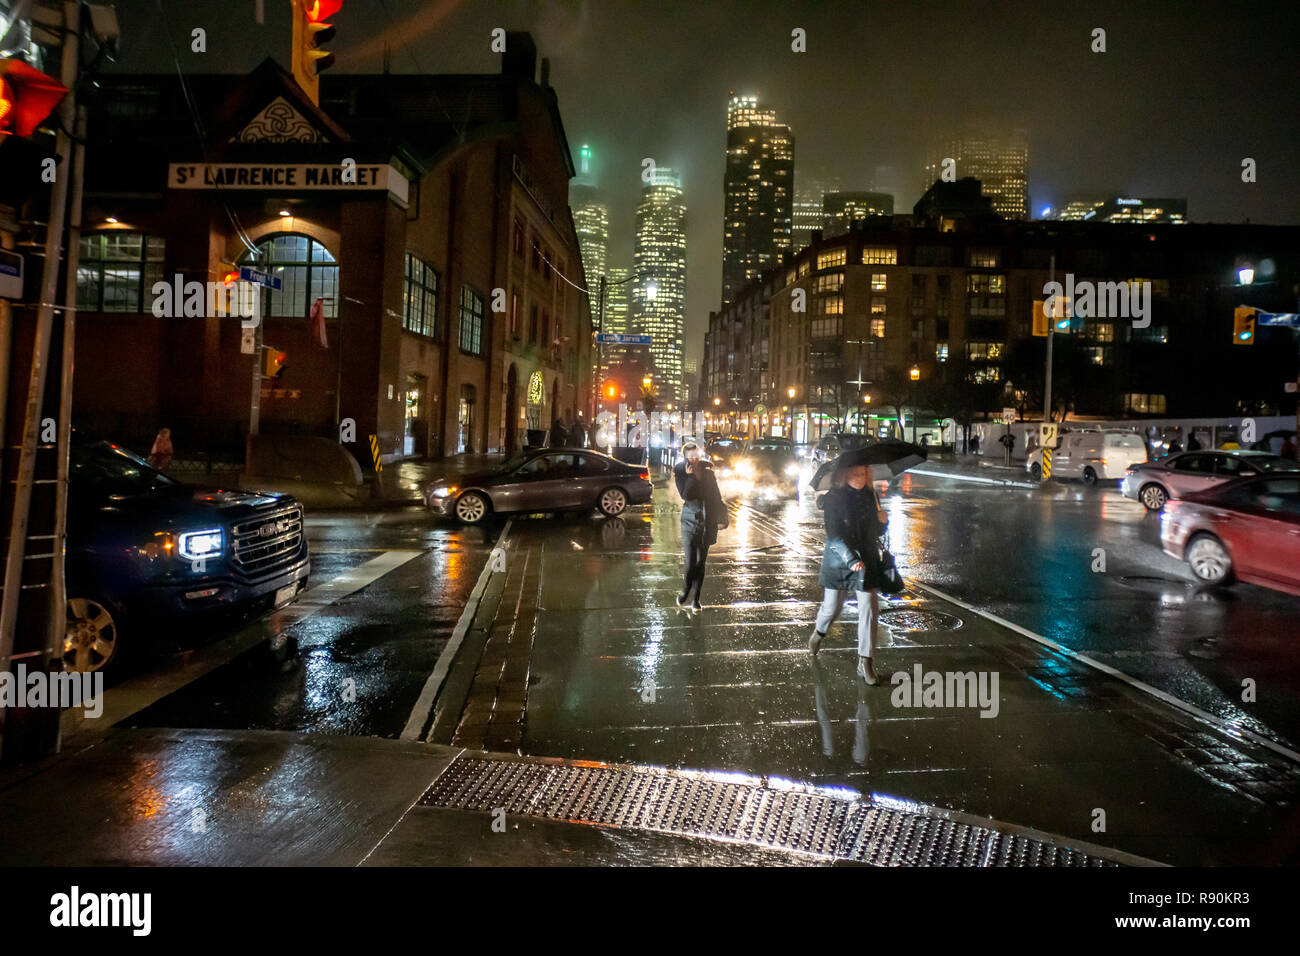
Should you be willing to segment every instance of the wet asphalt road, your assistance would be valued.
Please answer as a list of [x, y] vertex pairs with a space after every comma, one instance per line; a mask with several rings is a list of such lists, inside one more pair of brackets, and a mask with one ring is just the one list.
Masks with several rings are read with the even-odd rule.
[[[890, 545], [904, 574], [1070, 648], [1219, 717], [1294, 747], [1300, 740], [1300, 598], [1246, 583], [1215, 590], [1198, 585], [1186, 565], [1162, 553], [1158, 517], [1120, 494], [1114, 483], [1091, 488], [1075, 482], [1057, 483], [1045, 490], [1002, 487], [927, 476], [904, 475], [890, 484], [884, 503], [890, 517]], [[821, 515], [804, 502], [772, 501], [755, 505], [817, 546], [823, 541]], [[1257, 683], [1257, 701], [1242, 702], [1242, 681], [1248, 677]]]
[[[891, 543], [904, 574], [1085, 654], [1214, 714], [1291, 745], [1300, 740], [1300, 654], [1300, 599], [1246, 584], [1212, 592], [1196, 586], [1186, 568], [1160, 552], [1158, 519], [1112, 489], [1057, 484], [1050, 492], [983, 485], [926, 476], [904, 476], [887, 490]], [[125, 721], [132, 726], [278, 730], [398, 737], [482, 570], [500, 528], [464, 529], [411, 509], [373, 513], [321, 513], [307, 521], [314, 555], [313, 584], [358, 567], [384, 552], [411, 552], [413, 558], [295, 626], [298, 657], [278, 664], [259, 651], [245, 652]], [[821, 514], [805, 499], [750, 499], [754, 507], [811, 549], [821, 549]], [[554, 522], [544, 517], [528, 523], [561, 540], [574, 534], [574, 521]], [[1241, 703], [1241, 681], [1249, 677], [1258, 683], [1258, 702]], [[177, 664], [184, 654], [156, 658], [147, 666], [164, 669]], [[1097, 548], [1104, 549], [1105, 571], [1095, 571]]]
[[[291, 630], [297, 642], [297, 655], [281, 663], [269, 657], [262, 646], [244, 653], [124, 721], [127, 726], [226, 729], [262, 729], [395, 738], [399, 735], [429, 673], [445, 645], [488, 558], [500, 524], [468, 529], [433, 521], [422, 509], [361, 514], [353, 512], [316, 513], [306, 521], [313, 561], [312, 584], [317, 585], [386, 553], [413, 554], [413, 558], [298, 624]], [[163, 669], [183, 665], [185, 653], [155, 659], [152, 666]]]

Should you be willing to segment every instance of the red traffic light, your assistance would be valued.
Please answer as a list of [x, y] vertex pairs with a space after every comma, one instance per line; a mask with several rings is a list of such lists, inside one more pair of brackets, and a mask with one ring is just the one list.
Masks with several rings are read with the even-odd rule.
[[286, 352], [269, 347], [265, 347], [265, 363], [263, 377], [270, 379], [275, 379], [282, 373], [288, 357]]
[[304, 12], [309, 22], [316, 23], [322, 22], [340, 11], [342, 4], [342, 0], [301, 0]]
[[0, 59], [0, 135], [13, 134], [25, 138], [30, 136], [68, 92], [66, 87], [22, 61], [14, 59]]

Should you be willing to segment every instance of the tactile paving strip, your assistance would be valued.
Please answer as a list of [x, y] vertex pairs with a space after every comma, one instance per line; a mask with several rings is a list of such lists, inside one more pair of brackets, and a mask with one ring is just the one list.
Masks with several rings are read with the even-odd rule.
[[766, 781], [735, 775], [485, 754], [460, 754], [420, 799], [421, 805], [538, 817], [594, 825], [652, 831], [747, 844], [820, 858], [884, 866], [1049, 866], [1096, 867], [1151, 862], [1094, 847], [1080, 849], [1063, 840], [1036, 837], [957, 819], [950, 812], [900, 801], [886, 801], [781, 781]]

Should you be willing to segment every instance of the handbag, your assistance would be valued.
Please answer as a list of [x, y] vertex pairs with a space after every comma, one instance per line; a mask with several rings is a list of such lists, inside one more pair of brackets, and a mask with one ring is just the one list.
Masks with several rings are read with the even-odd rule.
[[881, 583], [879, 589], [881, 593], [889, 595], [900, 593], [905, 589], [905, 583], [897, 569], [894, 557], [887, 547], [882, 545], [880, 549], [880, 572], [879, 576]]

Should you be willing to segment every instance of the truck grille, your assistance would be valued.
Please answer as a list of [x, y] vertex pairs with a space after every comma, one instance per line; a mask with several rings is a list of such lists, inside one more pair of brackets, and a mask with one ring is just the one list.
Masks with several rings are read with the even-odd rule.
[[232, 527], [233, 550], [232, 563], [236, 569], [250, 575], [271, 571], [291, 562], [298, 555], [302, 540], [302, 510], [299, 505], [273, 513], [252, 518]]

